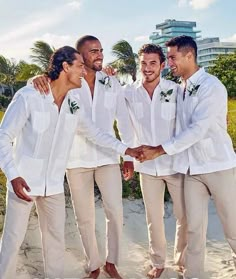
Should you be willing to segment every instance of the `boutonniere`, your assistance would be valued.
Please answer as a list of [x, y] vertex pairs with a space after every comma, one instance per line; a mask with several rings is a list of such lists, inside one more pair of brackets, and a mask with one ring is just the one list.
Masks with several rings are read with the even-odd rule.
[[189, 96], [195, 96], [200, 86], [201, 85], [197, 85], [191, 84], [187, 89], [189, 93]]
[[79, 108], [79, 107], [76, 101], [71, 101], [69, 97], [68, 99], [68, 103], [71, 114], [75, 114], [76, 112]]
[[111, 81], [109, 76], [106, 76], [101, 79], [99, 79], [99, 82], [102, 84], [107, 88], [107, 87], [111, 88]]
[[169, 90], [165, 92], [163, 91], [160, 92], [160, 93], [161, 99], [160, 97], [161, 102], [169, 102], [171, 98], [172, 92], [173, 94], [173, 89], [169, 89]]

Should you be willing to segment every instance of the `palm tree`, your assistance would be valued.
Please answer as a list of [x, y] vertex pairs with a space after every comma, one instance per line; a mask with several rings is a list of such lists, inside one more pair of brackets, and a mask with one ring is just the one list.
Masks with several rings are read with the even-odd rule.
[[52, 45], [52, 47], [47, 43], [43, 41], [37, 41], [34, 43], [34, 47], [31, 48], [32, 53], [33, 53], [30, 57], [33, 61], [34, 62], [39, 65], [42, 69], [45, 72], [48, 67], [49, 61], [52, 54], [55, 50], [55, 49]]
[[18, 63], [13, 59], [8, 59], [1, 55], [0, 56], [0, 83], [5, 84], [9, 88], [11, 93], [9, 94], [13, 96], [15, 91], [17, 91], [20, 87], [24, 86], [28, 79], [38, 74], [42, 73], [42, 69], [38, 66], [34, 64], [29, 64], [22, 60]]
[[12, 59], [11, 60], [4, 57], [5, 56], [0, 55], [0, 82], [9, 86], [11, 91], [12, 95], [14, 94], [14, 88], [16, 84], [16, 78], [17, 70], [18, 70], [16, 61]]
[[137, 54], [133, 52], [133, 50], [131, 46], [128, 42], [124, 40], [119, 40], [112, 48], [112, 54], [118, 58], [110, 64], [113, 67], [117, 69], [119, 75], [131, 75], [133, 81], [136, 81], [137, 66], [137, 62], [138, 56]]

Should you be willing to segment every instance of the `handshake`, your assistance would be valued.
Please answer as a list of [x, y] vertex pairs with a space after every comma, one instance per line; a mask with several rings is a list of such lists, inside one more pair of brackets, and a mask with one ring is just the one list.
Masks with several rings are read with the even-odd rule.
[[144, 145], [134, 148], [127, 148], [125, 155], [128, 155], [134, 158], [140, 162], [143, 162], [148, 160], [152, 160], [164, 154], [166, 154], [165, 150], [163, 149], [161, 145], [157, 146], [151, 146]]

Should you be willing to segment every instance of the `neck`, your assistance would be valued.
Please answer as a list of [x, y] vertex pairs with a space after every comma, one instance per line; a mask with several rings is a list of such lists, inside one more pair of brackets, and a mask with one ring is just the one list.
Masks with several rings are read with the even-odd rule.
[[54, 103], [58, 106], [59, 110], [60, 110], [62, 103], [63, 102], [66, 95], [71, 88], [65, 83], [67, 82], [60, 82], [59, 80], [55, 80], [50, 83], [51, 91], [54, 98]]
[[96, 75], [96, 71], [92, 70], [94, 69], [88, 68], [86, 66], [86, 71], [87, 73], [84, 78], [87, 82], [89, 85], [90, 86], [92, 86], [93, 85], [94, 87]]
[[145, 88], [149, 95], [152, 100], [152, 97], [155, 89], [158, 85], [160, 82], [160, 77], [158, 77], [158, 78], [154, 80], [151, 82], [142, 81], [142, 84], [144, 88]]
[[184, 80], [184, 81], [185, 83], [188, 78], [189, 78], [199, 70], [199, 66], [196, 64], [195, 64], [188, 70], [189, 71], [180, 77]]

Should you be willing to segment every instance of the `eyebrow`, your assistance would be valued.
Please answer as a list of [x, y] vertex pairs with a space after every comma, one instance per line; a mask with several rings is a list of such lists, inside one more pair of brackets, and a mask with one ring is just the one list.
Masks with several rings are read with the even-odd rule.
[[103, 48], [99, 49], [101, 48], [93, 48], [89, 50], [89, 52], [96, 51], [103, 51]]

